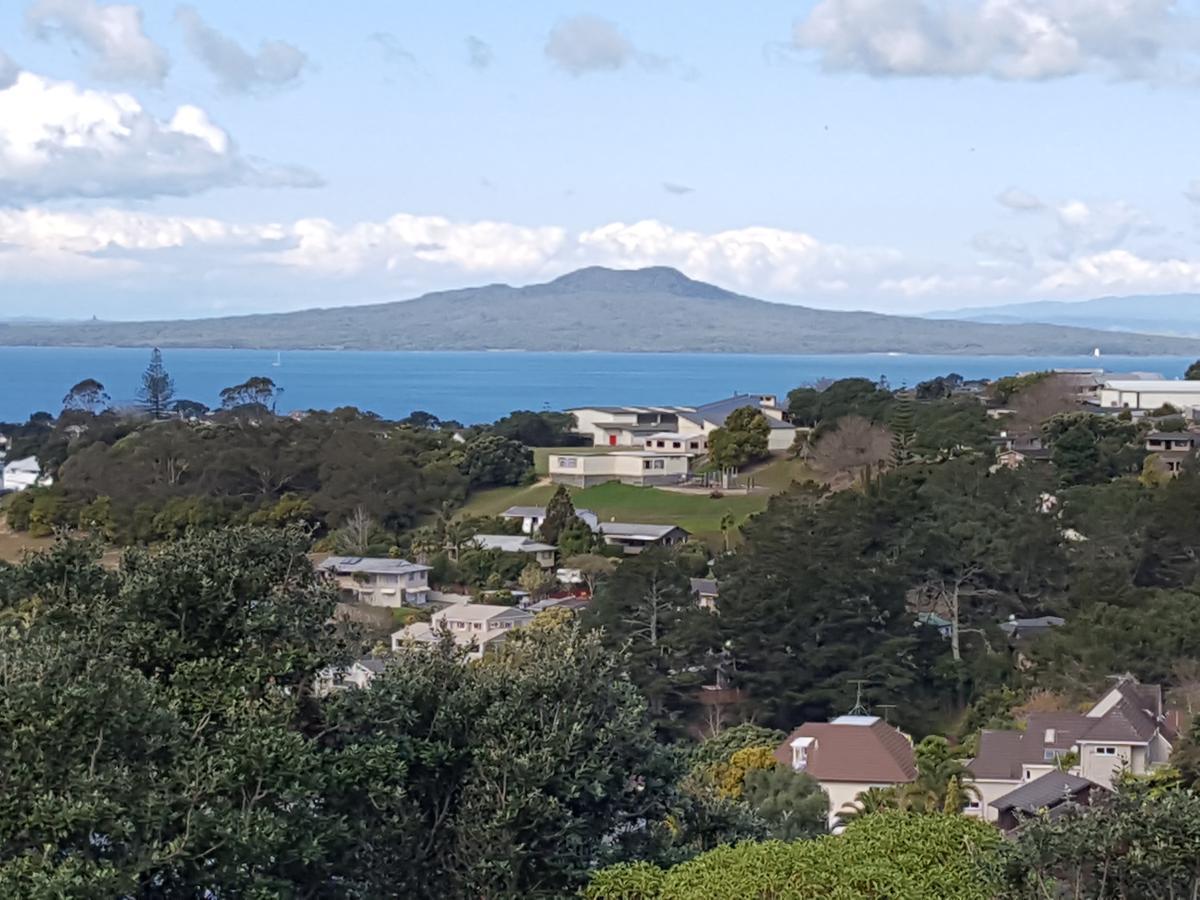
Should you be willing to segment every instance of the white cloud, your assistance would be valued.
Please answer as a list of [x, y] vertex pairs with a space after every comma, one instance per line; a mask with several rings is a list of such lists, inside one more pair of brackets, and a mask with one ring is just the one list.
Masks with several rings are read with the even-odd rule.
[[1044, 209], [1044, 203], [1034, 195], [1015, 187], [1009, 187], [1000, 193], [996, 199], [1002, 205], [1014, 211], [1021, 212], [1027, 212], [1038, 211]]
[[486, 42], [474, 35], [466, 37], [466, 44], [469, 64], [476, 69], [482, 70], [488, 68], [492, 64], [494, 56], [492, 47]]
[[1063, 266], [1051, 269], [1036, 285], [1036, 290], [1051, 293], [1069, 293], [1073, 295], [1092, 296], [1102, 292], [1119, 291], [1123, 293], [1184, 292], [1200, 289], [1200, 261], [1176, 258], [1162, 259], [1147, 259], [1125, 249], [1113, 249], [1105, 252], [1084, 256], [1071, 260]]
[[319, 180], [309, 172], [254, 163], [241, 154], [227, 132], [212, 122], [201, 108], [189, 105], [179, 106], [169, 120], [158, 119], [127, 94], [83, 89], [70, 82], [57, 82], [23, 71], [12, 86], [0, 92], [0, 195], [10, 200], [34, 200], [61, 197], [144, 197], [193, 194], [215, 187], [246, 184], [268, 186], [312, 186]]
[[266, 40], [261, 43], [256, 53], [252, 54], [232, 39], [213, 28], [204, 21], [193, 6], [181, 6], [176, 12], [176, 20], [183, 30], [185, 39], [190, 49], [216, 77], [222, 89], [232, 92], [249, 92], [262, 88], [279, 87], [293, 82], [299, 78], [308, 63], [307, 55], [292, 44], [277, 40]]
[[0, 91], [5, 90], [15, 84], [20, 69], [14, 61], [0, 49]]
[[1125, 78], [1161, 76], [1175, 56], [1191, 56], [1193, 65], [1198, 48], [1195, 17], [1184, 12], [1174, 0], [847, 0], [820, 0], [808, 16], [794, 27], [793, 41], [798, 48], [814, 52], [825, 69], [863, 72], [878, 76], [984, 76], [1015, 80], [1037, 80], [1064, 77], [1092, 70]]
[[618, 70], [633, 62], [648, 66], [662, 65], [663, 59], [638, 49], [612, 21], [590, 15], [578, 15], [558, 22], [550, 32], [544, 50], [547, 57], [557, 66], [572, 75], [577, 77], [588, 73]]
[[102, 5], [92, 0], [36, 0], [26, 12], [26, 21], [38, 36], [45, 38], [59, 32], [86, 50], [92, 58], [92, 70], [96, 77], [109, 80], [139, 82], [157, 86], [162, 84], [170, 67], [168, 56], [144, 31], [142, 13], [138, 6], [123, 4]]
[[1128, 204], [1121, 201], [1088, 204], [1077, 199], [1059, 205], [1053, 210], [1058, 230], [1049, 247], [1051, 255], [1060, 259], [1069, 258], [1082, 253], [1089, 253], [1113, 249], [1126, 242], [1131, 236], [1153, 233], [1155, 229], [1144, 213]]

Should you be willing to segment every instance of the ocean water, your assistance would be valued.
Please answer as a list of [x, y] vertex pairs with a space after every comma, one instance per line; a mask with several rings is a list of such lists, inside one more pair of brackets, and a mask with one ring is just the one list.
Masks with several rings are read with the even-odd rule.
[[[257, 350], [169, 349], [162, 354], [176, 385], [176, 399], [188, 398], [216, 406], [220, 389], [259, 375], [269, 376], [283, 389], [280, 410], [353, 406], [395, 419], [419, 408], [467, 424], [492, 421], [516, 409], [558, 409], [589, 404], [696, 404], [743, 392], [787, 393], [791, 388], [823, 378], [884, 377], [895, 387], [955, 371], [967, 378], [994, 377], [1017, 372], [1059, 367], [1102, 367], [1110, 371], [1150, 371], [1179, 378], [1192, 360], [1180, 357], [1029, 357], [882, 355], [625, 354], [612, 353], [286, 351], [281, 354]], [[35, 411], [57, 412], [68, 389], [83, 378], [99, 379], [117, 405], [132, 402], [150, 351], [125, 348], [0, 348], [0, 421], [22, 421]]]

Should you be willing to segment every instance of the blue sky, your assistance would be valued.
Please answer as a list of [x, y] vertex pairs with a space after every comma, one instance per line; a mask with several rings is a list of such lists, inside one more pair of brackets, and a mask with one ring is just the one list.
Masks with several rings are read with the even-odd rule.
[[78, 0], [0, 3], [0, 315], [132, 318], [277, 310], [405, 298], [431, 290], [497, 281], [536, 283], [582, 265], [675, 265], [691, 275], [765, 298], [817, 306], [908, 312], [1018, 300], [1197, 290], [1200, 280], [1197, 217], [1200, 199], [1200, 9], [1164, 0], [833, 0], [742, 5], [703, 2], [466, 4], [194, 2], [134, 5]]

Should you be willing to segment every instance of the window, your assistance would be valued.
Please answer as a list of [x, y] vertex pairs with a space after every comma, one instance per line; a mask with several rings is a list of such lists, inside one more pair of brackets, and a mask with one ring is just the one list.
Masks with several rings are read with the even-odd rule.
[[651, 469], [651, 460], [645, 460], [643, 464], [643, 466], [644, 470], [648, 470]]
[[1099, 756], [1117, 756], [1117, 748], [1112, 746], [1100, 746], [1095, 748], [1095, 754]]
[[1068, 751], [1052, 749], [1044, 749], [1044, 760], [1049, 761], [1053, 761], [1058, 759], [1064, 755]]
[[565, 457], [561, 456], [557, 458], [558, 466], [561, 468], [577, 468], [578, 459], [574, 457]]
[[653, 469], [665, 469], [665, 461], [660, 459], [656, 460], [653, 460]]
[[677, 441], [675, 441], [671, 444], [674, 449], [680, 449], [681, 447], [681, 442]]

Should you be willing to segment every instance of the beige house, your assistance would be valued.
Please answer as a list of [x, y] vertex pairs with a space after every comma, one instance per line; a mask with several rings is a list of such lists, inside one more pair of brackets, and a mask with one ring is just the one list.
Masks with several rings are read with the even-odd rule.
[[610, 453], [594, 454], [550, 454], [548, 462], [548, 471], [552, 483], [584, 488], [615, 481], [636, 486], [671, 485], [686, 481], [691, 469], [693, 455], [685, 452], [654, 450], [619, 450]]
[[523, 535], [500, 535], [478, 534], [473, 536], [472, 542], [475, 547], [486, 550], [497, 550], [509, 553], [518, 553], [528, 555], [544, 569], [551, 569], [555, 567], [557, 550], [555, 546], [535, 541]]
[[1127, 676], [1118, 681], [1087, 713], [1054, 712], [1030, 714], [1023, 730], [982, 731], [977, 756], [967, 764], [982, 797], [971, 803], [967, 812], [995, 822], [1000, 812], [993, 804], [1022, 785], [1058, 770], [1063, 756], [1076, 760], [1066, 771], [1105, 788], [1112, 788], [1122, 770], [1140, 776], [1167, 762], [1177, 735], [1164, 716], [1161, 689], [1158, 685], [1143, 685]]
[[858, 796], [871, 788], [886, 788], [914, 782], [917, 773], [912, 742], [909, 737], [876, 716], [845, 715], [828, 722], [807, 723], [794, 730], [775, 751], [777, 761], [799, 772], [804, 772], [816, 779], [829, 798], [829, 822], [831, 827], [837, 824], [840, 811], [857, 802]]
[[583, 407], [567, 410], [576, 417], [576, 432], [592, 437], [595, 446], [626, 447], [644, 447], [647, 439], [657, 440], [659, 434], [707, 436], [720, 427], [734, 410], [747, 406], [758, 409], [764, 414], [770, 427], [768, 446], [771, 451], [786, 451], [795, 441], [796, 427], [786, 420], [785, 411], [780, 407], [776, 395], [767, 393], [740, 394], [698, 406], [625, 406]]
[[708, 447], [708, 434], [702, 433], [661, 432], [645, 437], [642, 441], [642, 446], [645, 450], [663, 453], [687, 453], [698, 455], [707, 453]]
[[427, 577], [432, 568], [401, 559], [331, 556], [319, 564], [318, 569], [334, 578], [346, 599], [377, 606], [398, 607], [406, 604], [422, 606], [428, 602], [430, 590]]
[[401, 650], [408, 646], [436, 644], [447, 633], [459, 647], [469, 648], [468, 659], [480, 659], [501, 644], [512, 629], [527, 625], [534, 619], [534, 613], [515, 607], [470, 603], [452, 605], [434, 614], [429, 623], [414, 623], [391, 634], [392, 650]]

